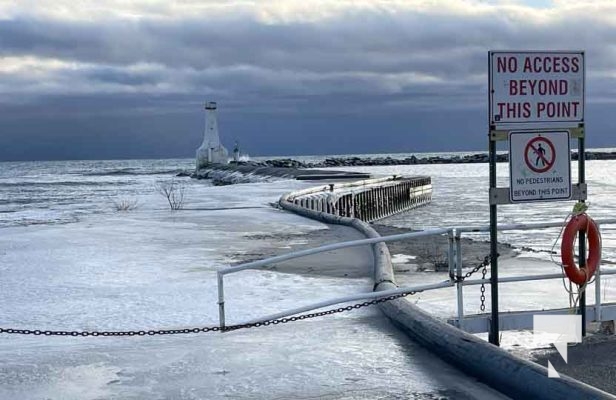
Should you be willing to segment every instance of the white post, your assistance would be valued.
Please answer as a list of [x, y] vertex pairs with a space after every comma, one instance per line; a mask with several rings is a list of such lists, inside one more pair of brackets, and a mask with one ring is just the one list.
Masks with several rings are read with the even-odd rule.
[[454, 251], [455, 253], [454, 242], [454, 234], [452, 229], [448, 233], [448, 243], [449, 247], [448, 254], [448, 269], [449, 275], [451, 280], [453, 280], [455, 275], [454, 268], [455, 264]]
[[219, 270], [217, 274], [218, 282], [218, 294], [219, 316], [219, 325], [222, 331], [225, 327], [225, 321], [224, 298], [224, 276]]
[[[463, 286], [461, 281], [456, 283], [457, 293], [457, 306], [458, 324], [458, 328], [464, 330], [464, 315], [463, 292]], [[456, 275], [461, 278], [462, 274], [462, 263], [461, 248], [460, 233], [456, 232], [455, 235], [455, 248], [454, 252], [455, 256], [456, 271]]]

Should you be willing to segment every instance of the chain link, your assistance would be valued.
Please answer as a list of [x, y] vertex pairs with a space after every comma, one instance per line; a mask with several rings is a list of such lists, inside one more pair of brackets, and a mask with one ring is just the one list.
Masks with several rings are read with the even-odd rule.
[[485, 299], [486, 301], [485, 292], [485, 280], [487, 272], [487, 265], [484, 265], [482, 272], [482, 281], [483, 281], [480, 288], [480, 309], [482, 312], [485, 311], [486, 306], [485, 305]]
[[[485, 256], [483, 261], [473, 268], [472, 270], [467, 272], [464, 276], [455, 276], [452, 280], [456, 283], [462, 282], [480, 270], [481, 270], [482, 274], [482, 282], [480, 288], [480, 310], [483, 312], [486, 308], [485, 302], [486, 298], [485, 293], [485, 282], [487, 271], [487, 266], [491, 264], [491, 255]], [[499, 255], [497, 253], [497, 258]]]
[[414, 295], [420, 291], [410, 291], [412, 292], [383, 297], [361, 303], [318, 312], [246, 324], [231, 325], [222, 328], [218, 326], [208, 327], [201, 327], [178, 329], [171, 329], [127, 331], [73, 331], [51, 330], [39, 330], [0, 328], [0, 333], [24, 335], [31, 335], [85, 337], [112, 337], [127, 336], [131, 337], [138, 336], [170, 335], [215, 332], [219, 331], [224, 332], [257, 327], [281, 324], [334, 314], [357, 309], [386, 302], [410, 295]]
[[166, 335], [180, 334], [199, 333], [218, 331], [223, 330], [219, 327], [216, 326], [212, 327], [202, 327], [178, 329], [143, 330], [133, 331], [73, 331], [51, 330], [36, 330], [22, 329], [0, 328], [0, 333], [4, 333], [8, 334], [56, 336], [89, 337], [104, 337], [127, 336], [143, 336]]
[[[468, 271], [465, 275], [461, 276], [455, 276], [453, 279], [454, 283], [458, 283], [463, 282], [463, 281], [471, 276], [478, 271], [483, 268], [485, 271], [485, 269], [490, 263], [490, 259], [491, 259], [490, 255], [486, 255], [483, 261], [476, 266], [470, 271]], [[485, 274], [484, 272], [484, 276], [485, 278]]]
[[414, 295], [421, 291], [412, 291], [412, 292], [388, 296], [388, 297], [379, 298], [361, 303], [324, 311], [306, 314], [259, 322], [247, 324], [228, 326], [224, 328], [225, 331], [229, 331], [248, 328], [264, 326], [274, 325], [292, 322], [334, 314], [361, 308], [393, 300], [410, 295]]

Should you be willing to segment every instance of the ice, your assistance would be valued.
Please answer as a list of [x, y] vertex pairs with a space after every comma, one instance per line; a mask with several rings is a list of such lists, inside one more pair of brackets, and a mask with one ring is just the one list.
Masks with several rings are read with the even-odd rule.
[[398, 254], [392, 254], [391, 256], [391, 260], [393, 264], [401, 264], [408, 263], [416, 259], [416, 256], [412, 255]]
[[[1, 326], [28, 329], [103, 330], [140, 330], [211, 326], [218, 325], [216, 271], [264, 249], [278, 254], [286, 252], [289, 244], [272, 239], [278, 235], [305, 233], [326, 229], [325, 225], [270, 207], [282, 193], [311, 185], [305, 182], [286, 181], [217, 187], [190, 181], [184, 211], [170, 211], [163, 197], [152, 191], [136, 194], [140, 207], [124, 213], [107, 210], [69, 224], [3, 228], [0, 232], [0, 278]], [[0, 335], [0, 399], [138, 399], [317, 398], [336, 399], [361, 398], [422, 398], [440, 396], [453, 399], [504, 398], [444, 363], [397, 331], [374, 307], [327, 317], [235, 332], [169, 336], [118, 338], [88, 338]], [[310, 303], [372, 289], [370, 278], [349, 279], [266, 270], [249, 270], [224, 278], [228, 323], [239, 322]]]
[[[27, 329], [108, 330], [177, 328], [211, 326], [218, 324], [216, 270], [241, 261], [286, 252], [298, 245], [310, 243], [312, 235], [297, 236], [327, 229], [325, 225], [271, 207], [284, 192], [309, 187], [315, 183], [286, 180], [215, 187], [206, 182], [172, 176], [171, 170], [181, 169], [184, 162], [150, 162], [143, 164], [136, 162], [74, 162], [68, 174], [61, 162], [38, 168], [4, 169], [0, 178], [0, 189], [11, 194], [23, 179], [44, 191], [24, 195], [22, 203], [2, 204], [6, 223], [0, 230], [0, 326]], [[127, 338], [73, 338], [0, 335], [0, 398], [39, 399], [298, 398], [411, 398], [503, 398], [440, 360], [401, 334], [373, 307], [327, 317], [221, 334]], [[281, 269], [275, 270], [250, 270], [225, 277], [227, 323], [236, 323], [311, 303], [373, 289], [370, 278], [345, 278], [318, 274], [302, 275]], [[487, 164], [342, 168], [348, 170], [433, 176], [433, 204], [389, 218], [382, 222], [411, 229], [442, 226], [487, 224]], [[504, 310], [566, 307], [569, 303], [560, 280], [502, 285], [500, 302]], [[587, 162], [592, 217], [612, 217], [616, 178], [603, 172], [613, 167], [613, 161]], [[564, 219], [573, 202], [554, 202], [500, 207], [501, 223]], [[546, 253], [523, 252], [519, 257], [501, 260], [501, 276], [559, 272]], [[455, 290], [446, 289], [416, 294], [411, 300], [442, 319], [455, 314]], [[549, 231], [513, 232], [499, 236], [504, 242], [546, 250], [558, 238], [558, 228]], [[155, 183], [175, 179], [187, 186], [184, 209], [173, 212], [155, 189]], [[447, 273], [413, 272], [397, 275], [403, 285], [423, 284], [447, 280]], [[465, 287], [465, 313], [479, 312], [479, 286]], [[504, 346], [533, 346], [525, 332], [503, 332]], [[615, 228], [603, 226], [604, 252], [613, 258], [616, 246]], [[137, 199], [138, 208], [120, 213], [113, 208], [113, 198]], [[614, 278], [602, 279], [604, 302], [616, 297]], [[412, 265], [413, 254], [393, 254], [395, 263]], [[499, 167], [499, 185], [507, 186], [506, 168]], [[473, 235], [473, 239], [486, 240], [486, 235]], [[41, 202], [27, 204], [28, 197]]]

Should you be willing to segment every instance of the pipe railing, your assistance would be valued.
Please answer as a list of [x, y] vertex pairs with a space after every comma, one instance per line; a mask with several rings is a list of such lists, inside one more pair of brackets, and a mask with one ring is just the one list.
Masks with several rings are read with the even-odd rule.
[[[449, 244], [449, 255], [448, 259], [450, 280], [434, 284], [411, 286], [388, 291], [361, 293], [332, 299], [311, 304], [252, 320], [247, 323], [264, 321], [286, 317], [300, 313], [318, 309], [328, 306], [355, 301], [373, 299], [399, 294], [439, 289], [455, 286], [457, 291], [457, 309], [458, 321], [464, 321], [463, 286], [490, 284], [490, 279], [460, 280], [455, 278], [462, 276], [462, 263], [461, 238], [463, 233], [489, 232], [489, 226], [460, 226], [462, 227], [438, 228], [381, 237], [341, 242], [293, 252], [260, 260], [242, 264], [217, 271], [218, 289], [219, 323], [222, 330], [225, 326], [224, 276], [248, 269], [259, 269], [275, 263], [335, 250], [384, 242], [391, 242], [430, 236], [447, 235]], [[499, 225], [498, 230], [503, 231], [541, 229], [547, 229], [562, 226], [562, 222], [548, 222], [546, 223], [514, 224]], [[562, 272], [551, 274], [538, 274], [504, 277], [498, 279], [498, 283], [508, 283], [562, 278]], [[598, 319], [601, 314], [601, 294], [600, 275], [616, 275], [616, 269], [602, 272], [599, 267], [595, 274], [595, 311]], [[595, 220], [598, 225], [616, 224], [616, 219]]]
[[[450, 277], [454, 267], [460, 277], [461, 275], [462, 258], [461, 253], [461, 237], [463, 233], [489, 232], [489, 225], [483, 226], [466, 226], [456, 227], [453, 239], [455, 241], [454, 252], [454, 266], [449, 265]], [[558, 222], [544, 222], [521, 224], [508, 224], [498, 225], [498, 231], [506, 231], [560, 228], [563, 226], [563, 221]], [[461, 325], [464, 318], [463, 291], [463, 286], [478, 285], [491, 283], [489, 279], [478, 279], [480, 280], [459, 281], [456, 283], [457, 289], [457, 319]], [[538, 275], [529, 275], [513, 277], [499, 278], [498, 282], [507, 283], [562, 278], [563, 274], [561, 270], [561, 273]], [[595, 312], [599, 319], [601, 315], [601, 294], [600, 275], [616, 275], [616, 270], [600, 272], [600, 265], [595, 274]], [[616, 224], [616, 219], [604, 219], [595, 221], [597, 225]]]
[[[418, 237], [438, 235], [448, 233], [449, 229], [434, 229], [430, 230], [374, 238], [364, 239], [342, 242], [294, 252], [257, 261], [246, 263], [217, 271], [218, 283], [218, 294], [219, 316], [220, 327], [224, 329], [225, 323], [225, 317], [224, 306], [225, 302], [224, 295], [224, 275], [234, 273], [248, 269], [254, 269], [263, 268], [268, 265], [275, 263], [303, 257], [310, 255], [346, 248], [372, 244], [383, 242], [403, 240]], [[373, 292], [364, 294], [368, 296]]]

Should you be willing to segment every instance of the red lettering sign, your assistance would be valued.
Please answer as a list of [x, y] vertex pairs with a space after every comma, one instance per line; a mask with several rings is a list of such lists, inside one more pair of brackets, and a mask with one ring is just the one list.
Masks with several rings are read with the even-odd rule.
[[490, 124], [561, 122], [582, 122], [584, 118], [584, 52], [490, 52]]

